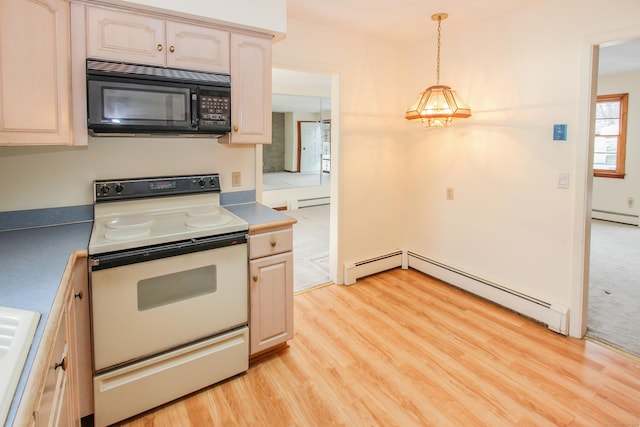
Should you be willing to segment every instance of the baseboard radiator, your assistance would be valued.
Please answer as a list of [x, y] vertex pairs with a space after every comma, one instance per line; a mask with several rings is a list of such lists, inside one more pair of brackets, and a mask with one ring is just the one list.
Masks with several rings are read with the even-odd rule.
[[330, 197], [317, 197], [319, 198], [296, 199], [292, 199], [288, 201], [288, 209], [293, 210], [306, 207], [316, 206], [330, 204]]
[[356, 283], [357, 279], [391, 269], [401, 267], [405, 269], [409, 267], [483, 298], [535, 320], [548, 326], [549, 329], [563, 335], [568, 335], [569, 329], [569, 309], [563, 306], [546, 302], [454, 268], [410, 251], [397, 250], [386, 254], [357, 262], [344, 264], [344, 285], [351, 285]]
[[628, 214], [608, 211], [592, 209], [592, 218], [597, 219], [615, 222], [624, 224], [640, 226], [639, 215]]
[[405, 265], [407, 264], [403, 262], [403, 251], [397, 250], [383, 255], [353, 263], [345, 263], [344, 268], [344, 285], [351, 285], [356, 283], [356, 279]]
[[408, 266], [436, 278], [509, 309], [547, 325], [549, 329], [563, 335], [568, 335], [569, 329], [569, 309], [563, 306], [546, 302], [459, 270], [412, 252], [407, 252]]

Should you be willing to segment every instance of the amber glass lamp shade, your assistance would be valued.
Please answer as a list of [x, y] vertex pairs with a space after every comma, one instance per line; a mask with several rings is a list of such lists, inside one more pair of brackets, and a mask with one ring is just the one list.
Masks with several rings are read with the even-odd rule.
[[421, 120], [425, 127], [441, 127], [450, 125], [453, 118], [466, 118], [471, 116], [471, 112], [470, 108], [454, 90], [447, 86], [441, 85], [438, 85], [429, 87], [419, 95], [416, 101], [406, 112], [405, 118], [408, 120]]

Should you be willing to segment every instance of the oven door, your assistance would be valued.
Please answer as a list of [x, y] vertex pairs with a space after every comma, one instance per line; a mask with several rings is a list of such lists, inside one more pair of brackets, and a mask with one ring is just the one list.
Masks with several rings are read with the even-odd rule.
[[188, 253], [92, 271], [90, 276], [94, 359], [94, 372], [100, 372], [193, 342], [210, 337], [241, 325], [247, 325], [248, 319], [247, 244], [241, 243], [234, 245]]

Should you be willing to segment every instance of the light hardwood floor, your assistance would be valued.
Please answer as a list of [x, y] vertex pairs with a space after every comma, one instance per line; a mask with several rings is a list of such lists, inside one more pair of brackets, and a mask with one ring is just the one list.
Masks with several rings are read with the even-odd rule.
[[558, 426], [638, 426], [640, 422], [640, 362], [591, 342], [560, 336], [542, 326], [415, 271], [397, 269], [366, 278], [349, 287], [332, 285], [295, 296], [295, 337], [288, 348], [252, 364], [247, 373], [129, 421], [126, 426]]

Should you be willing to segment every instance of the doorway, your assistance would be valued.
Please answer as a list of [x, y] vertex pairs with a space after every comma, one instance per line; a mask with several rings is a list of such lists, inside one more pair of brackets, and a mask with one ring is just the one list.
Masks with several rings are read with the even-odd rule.
[[331, 160], [334, 143], [331, 138], [332, 108], [332, 75], [328, 74], [273, 68], [272, 118], [273, 124], [273, 144], [263, 146], [262, 167], [262, 203], [297, 219], [294, 229], [294, 292], [300, 292], [332, 281], [331, 266], [335, 256], [331, 252], [331, 212], [335, 212], [332, 205], [332, 190], [336, 184]]
[[[640, 327], [634, 326], [640, 324], [640, 314], [637, 309], [640, 304], [640, 292], [636, 292], [637, 270], [633, 269], [634, 260], [629, 259], [627, 255], [640, 251], [640, 230], [638, 226], [638, 209], [632, 196], [640, 191], [640, 160], [638, 160], [640, 149], [637, 145], [627, 144], [626, 170], [628, 174], [623, 179], [596, 177], [588, 177], [591, 182], [588, 197], [591, 201], [590, 217], [594, 219], [588, 222], [590, 241], [588, 252], [589, 281], [585, 285], [588, 289], [586, 332], [585, 336], [640, 357]], [[600, 44], [599, 51], [597, 86], [597, 95], [628, 93], [632, 96], [635, 87], [636, 97], [640, 96], [640, 88], [634, 83], [640, 75], [640, 61], [628, 60], [640, 56], [640, 38], [631, 38]], [[636, 123], [640, 114], [636, 108], [636, 114], [628, 116], [627, 141], [632, 141], [640, 132]]]

